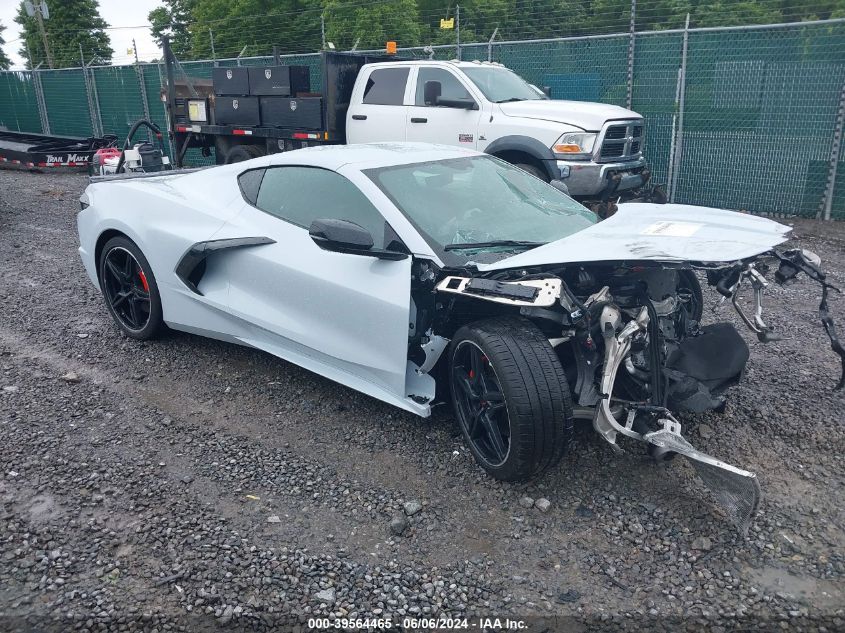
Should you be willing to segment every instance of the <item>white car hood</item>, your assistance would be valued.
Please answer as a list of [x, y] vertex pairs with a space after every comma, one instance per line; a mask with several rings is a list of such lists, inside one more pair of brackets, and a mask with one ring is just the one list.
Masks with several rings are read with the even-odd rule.
[[622, 203], [613, 216], [577, 233], [545, 245], [498, 261], [492, 264], [477, 264], [478, 270], [484, 272], [511, 268], [563, 263], [611, 261], [656, 261], [675, 262], [684, 261], [709, 263], [730, 262], [758, 255], [787, 240], [791, 228], [766, 218], [713, 208], [674, 204]]
[[557, 100], [528, 100], [515, 102], [499, 104], [503, 113], [508, 116], [544, 120], [573, 125], [587, 131], [599, 131], [607, 120], [620, 119], [641, 119], [640, 115], [630, 110], [613, 105], [589, 102]]

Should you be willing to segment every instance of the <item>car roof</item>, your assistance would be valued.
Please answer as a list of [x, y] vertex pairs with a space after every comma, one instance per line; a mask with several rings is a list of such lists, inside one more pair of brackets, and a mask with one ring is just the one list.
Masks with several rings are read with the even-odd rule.
[[345, 166], [351, 165], [358, 169], [373, 168], [442, 160], [482, 154], [473, 150], [445, 145], [417, 142], [382, 142], [376, 143], [341, 145], [326, 145], [279, 153], [249, 161], [249, 167], [291, 165], [301, 165], [319, 167], [336, 171]]

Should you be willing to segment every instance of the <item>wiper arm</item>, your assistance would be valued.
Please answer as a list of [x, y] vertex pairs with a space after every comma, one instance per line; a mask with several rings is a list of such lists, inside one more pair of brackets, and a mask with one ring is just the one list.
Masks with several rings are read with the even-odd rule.
[[545, 245], [547, 242], [541, 242], [518, 240], [496, 240], [470, 243], [457, 243], [449, 244], [444, 246], [445, 251], [495, 247], [517, 247], [526, 249], [526, 250], [540, 246]]

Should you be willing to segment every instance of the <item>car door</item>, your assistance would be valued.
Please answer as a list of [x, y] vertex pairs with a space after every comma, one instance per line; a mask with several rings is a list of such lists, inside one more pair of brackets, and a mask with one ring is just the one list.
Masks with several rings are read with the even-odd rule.
[[404, 105], [406, 90], [411, 68], [407, 66], [371, 67], [364, 66], [355, 87], [347, 115], [346, 135], [348, 143], [360, 143], [384, 141], [406, 141], [406, 117], [408, 108]]
[[434, 81], [441, 83], [441, 99], [461, 101], [473, 100], [477, 105], [478, 100], [458, 76], [446, 68], [421, 66], [416, 71], [413, 99], [413, 105], [408, 107], [407, 140], [427, 142], [473, 148], [477, 146], [477, 130], [481, 113], [479, 109], [472, 110], [427, 103], [425, 99], [425, 82]]
[[254, 200], [248, 201], [241, 212], [219, 235], [249, 235], [268, 238], [274, 243], [234, 250], [228, 257], [230, 312], [247, 325], [241, 340], [355, 388], [407, 408], [405, 383], [410, 296], [410, 256], [394, 262], [373, 257], [322, 250], [309, 236], [308, 228], [314, 219], [342, 219], [351, 221], [371, 231], [376, 249], [397, 238], [378, 210], [354, 184], [334, 171], [304, 166], [266, 167]]

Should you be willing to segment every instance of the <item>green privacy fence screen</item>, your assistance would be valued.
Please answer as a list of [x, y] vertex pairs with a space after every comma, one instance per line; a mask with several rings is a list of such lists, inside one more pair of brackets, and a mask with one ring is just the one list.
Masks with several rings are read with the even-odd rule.
[[[839, 144], [838, 157], [832, 155], [845, 113], [845, 19], [783, 25], [659, 31], [635, 34], [632, 77], [628, 73], [630, 34], [623, 34], [544, 40], [464, 44], [459, 52], [455, 46], [400, 50], [401, 54], [420, 58], [486, 60], [504, 64], [535, 85], [551, 87], [553, 98], [606, 103], [625, 107], [631, 91], [631, 107], [646, 119], [645, 151], [656, 183], [667, 184], [678, 202], [745, 210], [751, 212], [845, 219], [845, 142]], [[41, 122], [46, 121], [50, 133], [80, 136], [109, 132], [123, 139], [132, 124], [147, 112], [163, 129], [166, 124], [161, 92], [165, 72], [159, 64], [0, 73], [0, 125], [12, 130], [46, 132]], [[213, 66], [273, 64], [272, 56], [237, 60], [185, 62], [181, 65], [190, 76], [210, 78]], [[313, 86], [321, 85], [319, 56], [315, 54], [283, 56], [283, 63], [309, 65]], [[39, 80], [45, 113], [38, 111]], [[198, 155], [190, 155], [198, 164], [212, 162]], [[687, 56], [682, 55], [687, 37]]]

